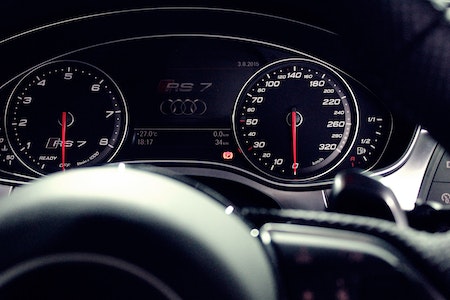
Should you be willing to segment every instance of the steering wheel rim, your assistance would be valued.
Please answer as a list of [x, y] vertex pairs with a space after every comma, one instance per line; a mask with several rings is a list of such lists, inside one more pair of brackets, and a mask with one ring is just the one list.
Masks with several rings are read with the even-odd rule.
[[360, 70], [372, 70], [368, 73], [354, 74], [368, 84], [368, 87], [378, 95], [393, 110], [410, 122], [423, 125], [446, 149], [450, 149], [450, 137], [446, 131], [448, 115], [450, 108], [450, 41], [450, 9], [445, 1], [433, 0], [398, 1], [392, 0], [370, 0], [363, 3], [356, 1], [346, 1], [341, 5], [337, 3], [329, 3], [336, 11], [335, 15], [344, 17], [342, 22], [336, 22], [337, 26], [336, 30], [353, 49], [357, 60], [361, 65]]
[[[3, 203], [0, 215], [0, 242], [4, 246], [0, 260], [2, 270], [0, 295], [12, 280], [22, 280], [23, 275], [10, 278], [11, 270], [23, 264], [59, 257], [61, 265], [79, 262], [72, 257], [88, 257], [113, 258], [146, 271], [148, 276], [155, 278], [174, 292], [165, 295], [179, 295], [183, 298], [248, 299], [276, 299], [277, 288], [274, 273], [266, 252], [257, 238], [251, 236], [249, 228], [231, 207], [226, 207], [199, 190], [163, 175], [121, 166], [115, 167], [88, 168], [50, 176], [39, 182], [17, 189], [9, 199]], [[73, 260], [63, 260], [62, 256], [70, 256]], [[14, 238], [17, 242], [9, 243]], [[39, 295], [26, 294], [35, 297]], [[28, 271], [35, 272], [35, 268]]]

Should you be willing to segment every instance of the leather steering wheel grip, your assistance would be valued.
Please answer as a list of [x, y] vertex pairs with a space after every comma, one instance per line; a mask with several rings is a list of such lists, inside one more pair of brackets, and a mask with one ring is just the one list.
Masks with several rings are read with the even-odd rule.
[[149, 291], [152, 296], [157, 295], [163, 299], [178, 299], [174, 294], [184, 299], [277, 299], [277, 287], [272, 265], [266, 252], [258, 238], [251, 236], [250, 229], [237, 214], [206, 194], [186, 184], [163, 175], [129, 168], [103, 167], [69, 171], [49, 176], [43, 180], [18, 189], [0, 205], [0, 244], [2, 248], [0, 259], [0, 296], [19, 297], [58, 299], [83, 295], [93, 290], [102, 298], [112, 289], [117, 299], [129, 299], [130, 295], [147, 296], [139, 293], [130, 294], [131, 288], [120, 288], [127, 282], [139, 291]]
[[337, 30], [352, 47], [358, 59], [364, 74], [354, 74], [360, 78], [371, 76], [369, 82], [373, 84], [368, 87], [381, 97], [389, 107], [413, 122], [422, 124], [446, 149], [450, 149], [449, 119], [450, 115], [450, 10], [444, 1], [438, 0], [411, 0], [407, 1], [389, 0], [369, 0], [365, 1], [348, 0], [331, 4], [337, 9], [336, 13], [343, 21], [338, 23]]

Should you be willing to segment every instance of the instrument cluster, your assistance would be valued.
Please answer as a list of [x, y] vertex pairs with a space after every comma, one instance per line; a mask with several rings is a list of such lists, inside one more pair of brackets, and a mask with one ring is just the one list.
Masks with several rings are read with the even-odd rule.
[[234, 37], [193, 34], [174, 34], [128, 39], [100, 44], [70, 52], [32, 67], [0, 90], [0, 103], [4, 112], [0, 140], [0, 167], [3, 180], [22, 182], [50, 173], [77, 168], [116, 162], [146, 163], [169, 167], [200, 168], [207, 177], [209, 170], [222, 170], [230, 174], [238, 174], [260, 183], [276, 186], [304, 187], [329, 183], [336, 173], [347, 168], [360, 168], [366, 170], [382, 170], [399, 161], [411, 141], [416, 129], [410, 126], [400, 125], [382, 103], [361, 84], [343, 71], [323, 60], [297, 50], [259, 41]]

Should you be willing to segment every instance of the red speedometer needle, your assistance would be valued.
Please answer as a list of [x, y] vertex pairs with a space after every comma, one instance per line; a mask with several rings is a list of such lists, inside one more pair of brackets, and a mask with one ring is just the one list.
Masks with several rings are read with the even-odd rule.
[[297, 161], [297, 115], [296, 108], [292, 108], [291, 115], [291, 128], [292, 144], [293, 164], [292, 166], [294, 175], [297, 175], [298, 162]]
[[61, 119], [61, 128], [62, 126], [61, 133], [61, 168], [64, 172], [65, 169], [66, 153], [66, 139], [67, 119], [67, 112], [62, 112]]

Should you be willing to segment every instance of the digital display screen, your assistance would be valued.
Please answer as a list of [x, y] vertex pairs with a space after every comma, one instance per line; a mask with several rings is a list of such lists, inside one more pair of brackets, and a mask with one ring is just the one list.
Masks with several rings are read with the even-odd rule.
[[[228, 40], [181, 37], [156, 41], [158, 46], [153, 47], [151, 39], [144, 42], [136, 41], [136, 49], [143, 53], [147, 51], [153, 55], [144, 61], [134, 61], [135, 57], [129, 57], [117, 68], [122, 69], [139, 64], [141, 73], [123, 78], [123, 74], [112, 74], [118, 81], [126, 84], [121, 86], [127, 96], [130, 117], [130, 126], [125, 153], [132, 154], [134, 160], [201, 160], [221, 162], [229, 162], [235, 160], [238, 155], [238, 147], [234, 140], [231, 118], [236, 100], [241, 88], [254, 72], [271, 60], [273, 55], [282, 56], [287, 54], [274, 50], [260, 47], [253, 44]], [[120, 51], [120, 47], [116, 46], [114, 51]], [[119, 154], [118, 159], [127, 159]], [[191, 49], [195, 44], [195, 52]]]

